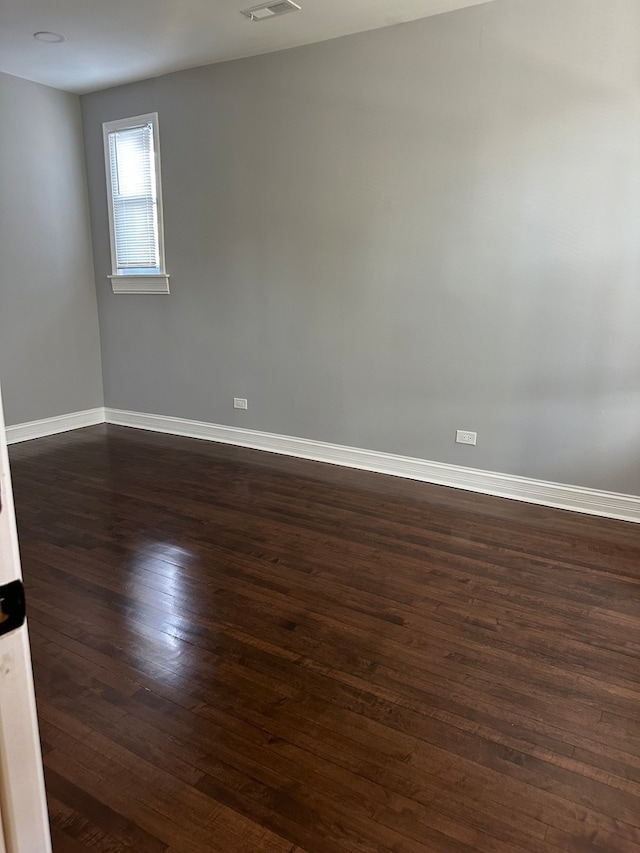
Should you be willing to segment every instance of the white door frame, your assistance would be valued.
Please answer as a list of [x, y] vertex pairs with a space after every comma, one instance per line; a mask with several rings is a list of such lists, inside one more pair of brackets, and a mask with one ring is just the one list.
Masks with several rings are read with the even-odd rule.
[[[30, 649], [26, 624], [12, 632], [0, 637], [0, 853], [52, 853], [35, 700]], [[0, 585], [22, 578], [21, 572], [1, 397], [0, 398]]]

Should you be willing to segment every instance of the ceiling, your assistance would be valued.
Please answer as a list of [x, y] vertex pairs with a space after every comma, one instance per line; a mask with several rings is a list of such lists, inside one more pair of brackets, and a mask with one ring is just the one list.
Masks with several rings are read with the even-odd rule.
[[[303, 10], [255, 23], [240, 14], [240, 10], [257, 4], [258, 0], [2, 0], [0, 7], [0, 71], [72, 92], [84, 93], [185, 68], [273, 51], [400, 23], [491, 1], [487, 0], [296, 0]], [[62, 34], [66, 40], [56, 45], [35, 41], [33, 33], [44, 30]]]

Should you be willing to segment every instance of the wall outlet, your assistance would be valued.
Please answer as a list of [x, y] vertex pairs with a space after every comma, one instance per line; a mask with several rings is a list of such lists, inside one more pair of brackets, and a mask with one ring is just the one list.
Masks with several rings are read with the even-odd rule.
[[477, 443], [477, 433], [472, 431], [458, 430], [456, 432], [456, 443], [458, 443], [475, 446]]
[[246, 398], [234, 398], [234, 409], [241, 409], [248, 410], [248, 403]]

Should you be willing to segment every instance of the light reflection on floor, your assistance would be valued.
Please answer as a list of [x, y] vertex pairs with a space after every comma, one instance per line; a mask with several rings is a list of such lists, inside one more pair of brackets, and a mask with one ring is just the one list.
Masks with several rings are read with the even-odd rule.
[[[188, 582], [189, 568], [197, 557], [190, 551], [167, 541], [157, 541], [138, 548], [129, 566], [130, 583], [125, 584], [127, 593], [139, 602], [139, 609], [125, 618], [128, 630], [136, 634], [139, 643], [134, 646], [129, 645], [125, 653], [132, 665], [146, 670], [147, 674], [173, 686], [178, 686], [186, 679], [194, 676], [190, 660], [191, 646], [185, 634], [192, 624], [193, 612], [198, 607], [198, 603]], [[185, 609], [189, 610], [189, 616], [185, 619]], [[158, 620], [158, 611], [162, 611], [162, 618]]]

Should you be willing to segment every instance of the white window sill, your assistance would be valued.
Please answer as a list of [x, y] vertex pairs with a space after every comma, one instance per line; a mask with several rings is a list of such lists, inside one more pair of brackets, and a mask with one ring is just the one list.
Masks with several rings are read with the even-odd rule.
[[169, 274], [155, 274], [153, 275], [112, 275], [108, 276], [111, 281], [113, 293], [144, 294], [169, 294]]

